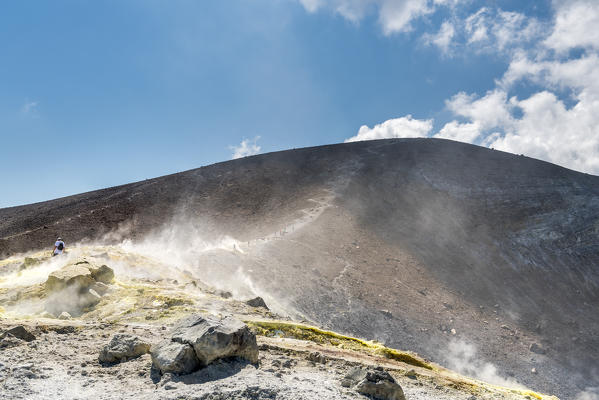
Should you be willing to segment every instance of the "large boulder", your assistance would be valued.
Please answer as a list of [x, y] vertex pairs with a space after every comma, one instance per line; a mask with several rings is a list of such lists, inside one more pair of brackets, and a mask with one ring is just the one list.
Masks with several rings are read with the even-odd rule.
[[117, 334], [112, 337], [110, 342], [102, 349], [99, 355], [99, 361], [103, 363], [114, 363], [123, 361], [140, 356], [149, 352], [150, 350], [150, 345], [144, 342], [135, 336], [124, 334]]
[[68, 287], [89, 288], [95, 281], [89, 268], [84, 265], [73, 265], [68, 265], [58, 270], [51, 273], [46, 281], [45, 286], [47, 292], [55, 292], [60, 291]]
[[247, 360], [252, 363], [258, 362], [258, 348], [256, 338], [246, 324], [232, 317], [228, 317], [221, 319], [199, 315], [194, 315], [179, 322], [173, 330], [172, 341], [188, 344], [192, 346], [201, 365], [205, 366], [218, 358], [239, 357]]
[[342, 381], [342, 386], [351, 387], [359, 393], [369, 396], [375, 399], [384, 400], [405, 400], [405, 396], [401, 387], [389, 373], [381, 369], [368, 370], [359, 368], [354, 368], [346, 375]]
[[[252, 363], [258, 362], [258, 348], [255, 336], [244, 323], [232, 317], [228, 317], [220, 319], [212, 316], [194, 315], [178, 322], [175, 326], [169, 339], [152, 348], [151, 352], [154, 367], [163, 373], [172, 372], [181, 374], [188, 373], [200, 367], [204, 367], [217, 359], [224, 359], [234, 357], [240, 357]], [[191, 354], [195, 360], [190, 359]]]
[[63, 312], [67, 312], [74, 316], [78, 316], [101, 301], [102, 295], [108, 291], [107, 283], [111, 282], [114, 278], [114, 273], [112, 269], [105, 265], [97, 265], [85, 260], [80, 260], [51, 273], [48, 278], [45, 284], [45, 290], [48, 295], [45, 305], [45, 310], [55, 315], [59, 315]]
[[49, 293], [60, 291], [68, 287], [74, 287], [78, 288], [83, 292], [92, 287], [98, 282], [104, 284], [110, 283], [114, 278], [114, 273], [112, 269], [105, 265], [97, 265], [85, 260], [81, 260], [71, 264], [67, 265], [60, 269], [51, 273], [48, 278], [45, 284], [46, 291]]
[[170, 339], [168, 339], [159, 343], [151, 348], [151, 354], [153, 366], [162, 373], [188, 374], [200, 368], [200, 363], [191, 345], [174, 342]]

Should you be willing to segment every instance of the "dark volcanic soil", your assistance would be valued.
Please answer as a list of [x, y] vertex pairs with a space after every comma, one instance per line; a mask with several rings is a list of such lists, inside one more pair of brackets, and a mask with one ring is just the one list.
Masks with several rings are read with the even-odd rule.
[[[239, 255], [223, 257], [217, 251], [204, 254], [198, 261], [207, 274], [233, 273], [242, 266], [258, 290], [285, 303], [316, 323], [354, 335], [380, 340], [393, 347], [408, 348], [451, 367], [458, 361], [449, 349], [473, 343], [479, 349], [468, 365], [496, 364], [499, 373], [539, 390], [569, 397], [588, 386], [598, 386], [599, 333], [599, 178], [524, 157], [445, 140], [423, 139], [403, 139], [352, 143], [272, 153], [221, 163], [186, 172], [41, 203], [0, 210], [0, 254], [4, 256], [50, 246], [58, 234], [69, 243], [91, 240], [117, 241], [127, 238], [140, 240], [151, 231], [177, 221], [198, 226], [206, 239], [226, 234], [246, 244]], [[530, 351], [532, 343], [541, 347], [544, 354]]]

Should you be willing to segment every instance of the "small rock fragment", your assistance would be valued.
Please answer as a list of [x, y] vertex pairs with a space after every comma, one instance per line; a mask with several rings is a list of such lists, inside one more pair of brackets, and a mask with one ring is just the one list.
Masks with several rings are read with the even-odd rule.
[[545, 354], [546, 352], [544, 348], [540, 345], [536, 343], [532, 343], [529, 348], [530, 351], [537, 354]]
[[63, 311], [58, 317], [58, 319], [64, 320], [68, 320], [72, 318], [71, 316], [72, 315], [65, 311]]
[[327, 357], [323, 355], [319, 352], [312, 352], [308, 355], [307, 359], [315, 363], [325, 364], [327, 361]]
[[99, 361], [103, 363], [111, 363], [123, 361], [140, 356], [149, 352], [150, 350], [150, 345], [142, 341], [136, 336], [125, 334], [116, 334], [106, 346], [102, 350], [99, 355]]

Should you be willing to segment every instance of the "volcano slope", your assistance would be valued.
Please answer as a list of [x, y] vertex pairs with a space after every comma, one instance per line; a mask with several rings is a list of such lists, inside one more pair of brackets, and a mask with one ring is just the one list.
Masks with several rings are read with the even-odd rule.
[[529, 158], [455, 142], [432, 139], [394, 139], [316, 147], [266, 154], [217, 164], [177, 174], [45, 202], [0, 210], [0, 253], [5, 257], [46, 247], [59, 235], [72, 242], [119, 243], [191, 270], [212, 286], [231, 291], [238, 298], [258, 293], [278, 312], [301, 318], [322, 327], [381, 342], [392, 347], [412, 350], [438, 363], [498, 383], [520, 383], [531, 388], [569, 398], [588, 387], [599, 386], [599, 321], [598, 268], [599, 178]]

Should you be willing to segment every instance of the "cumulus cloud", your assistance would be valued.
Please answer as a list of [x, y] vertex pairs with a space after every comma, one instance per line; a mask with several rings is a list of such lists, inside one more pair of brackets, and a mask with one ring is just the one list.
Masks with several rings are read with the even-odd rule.
[[[501, 52], [509, 57], [509, 66], [503, 75], [497, 79], [495, 88], [483, 94], [460, 92], [446, 100], [446, 109], [455, 115], [455, 119], [447, 123], [436, 133], [431, 132], [433, 120], [416, 120], [409, 116], [389, 120], [370, 128], [362, 126], [358, 134], [347, 141], [399, 137], [431, 136], [479, 144], [518, 154], [524, 154], [580, 171], [599, 174], [599, 29], [599, 7], [586, 0], [571, 0], [563, 2], [554, 2], [554, 20], [547, 26], [522, 14], [484, 8], [464, 19], [461, 28], [455, 19], [442, 26], [438, 33], [424, 38], [444, 51], [456, 45], [452, 38], [459, 36], [478, 51], [485, 49]], [[519, 83], [538, 88], [536, 92], [520, 97], [514, 94]], [[527, 46], [521, 45], [527, 41], [531, 43]]]
[[413, 28], [411, 24], [413, 20], [434, 12], [439, 6], [451, 7], [464, 0], [299, 0], [307, 11], [313, 13], [321, 9], [328, 10], [356, 23], [365, 17], [370, 12], [377, 12], [379, 24], [386, 35], [409, 31]]
[[433, 137], [472, 143], [480, 136], [481, 132], [480, 126], [476, 123], [460, 123], [454, 120], [444, 125], [444, 127]]
[[[546, 38], [537, 46], [515, 52], [505, 74], [498, 81], [496, 89], [479, 99], [474, 95], [460, 93], [447, 102], [448, 108], [456, 114], [479, 126], [489, 134], [484, 142], [488, 146], [516, 153], [522, 153], [581, 171], [599, 174], [599, 66], [598, 41], [593, 38], [597, 31], [594, 27], [599, 23], [599, 10], [584, 0], [556, 3], [554, 23]], [[523, 99], [507, 95], [517, 82], [526, 82], [541, 86], [541, 90]], [[574, 49], [584, 49], [583, 54], [565, 59], [562, 55]], [[498, 131], [490, 134], [490, 128]]]
[[345, 140], [345, 142], [354, 142], [356, 141], [395, 138], [420, 137], [426, 137], [432, 129], [433, 120], [423, 120], [415, 119], [410, 115], [407, 116], [388, 120], [371, 128], [365, 125], [360, 128], [357, 135]]
[[581, 0], [579, 1], [570, 1], [556, 2], [558, 9], [556, 15], [554, 28], [552, 33], [545, 41], [545, 45], [560, 52], [566, 52], [574, 48], [592, 48], [599, 51], [599, 18], [599, 9], [595, 0]]
[[257, 143], [261, 136], [257, 136], [252, 139], [243, 139], [238, 146], [229, 146], [229, 149], [233, 152], [232, 159], [236, 159], [253, 155], [260, 153], [261, 147]]
[[448, 54], [451, 43], [453, 38], [455, 34], [455, 29], [453, 24], [449, 21], [445, 21], [441, 26], [437, 34], [432, 35], [430, 34], [425, 34], [423, 38], [426, 44], [435, 46], [439, 48], [444, 54]]

